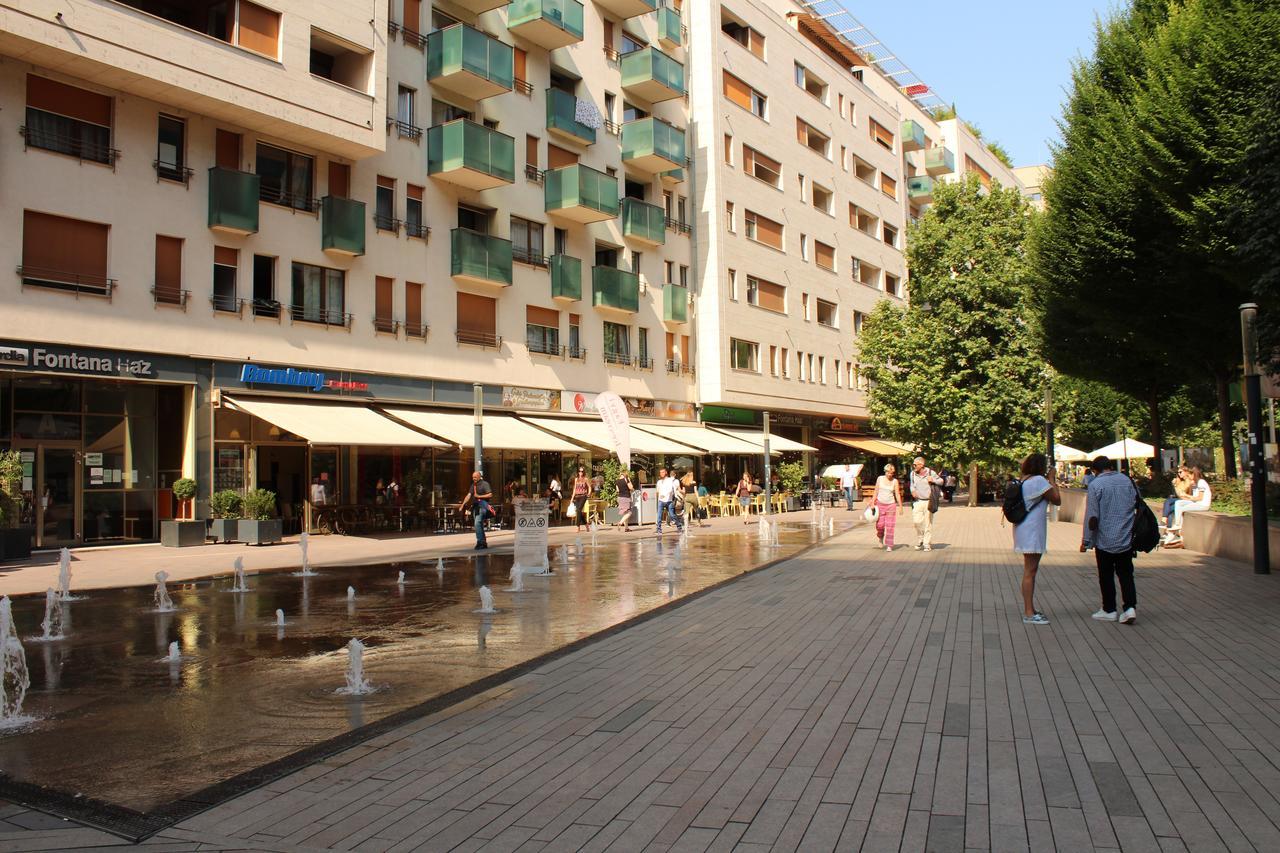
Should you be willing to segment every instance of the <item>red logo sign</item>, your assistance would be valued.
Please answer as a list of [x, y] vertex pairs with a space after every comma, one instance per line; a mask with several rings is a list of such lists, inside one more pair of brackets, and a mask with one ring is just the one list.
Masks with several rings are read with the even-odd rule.
[[580, 393], [574, 395], [574, 408], [577, 412], [582, 413], [586, 411], [586, 399], [584, 395]]

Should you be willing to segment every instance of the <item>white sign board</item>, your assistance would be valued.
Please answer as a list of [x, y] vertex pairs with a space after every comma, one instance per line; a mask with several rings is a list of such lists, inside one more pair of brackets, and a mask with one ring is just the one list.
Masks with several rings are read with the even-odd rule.
[[602, 392], [596, 396], [595, 404], [598, 412], [614, 444], [614, 449], [624, 469], [630, 470], [630, 448], [629, 415], [625, 404], [617, 394], [612, 392]]
[[524, 499], [516, 503], [514, 509], [515, 518], [514, 535], [514, 560], [513, 571], [545, 571], [549, 568], [548, 555], [548, 501], [541, 499]]

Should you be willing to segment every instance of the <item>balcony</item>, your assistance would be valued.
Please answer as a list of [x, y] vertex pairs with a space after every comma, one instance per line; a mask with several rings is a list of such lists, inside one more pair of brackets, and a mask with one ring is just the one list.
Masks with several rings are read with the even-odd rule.
[[445, 181], [475, 190], [483, 190], [515, 182], [514, 138], [466, 119], [456, 119], [445, 124], [432, 127], [428, 132], [428, 174]]
[[471, 100], [479, 100], [510, 92], [514, 87], [513, 48], [465, 24], [456, 24], [429, 34], [427, 48], [427, 79], [434, 85]]
[[502, 337], [496, 333], [482, 330], [462, 329], [457, 329], [455, 336], [457, 344], [475, 346], [484, 348], [501, 349], [502, 345]]
[[551, 298], [569, 301], [577, 301], [581, 299], [582, 293], [582, 263], [580, 259], [567, 255], [558, 254], [550, 256]]
[[576, 0], [512, 0], [507, 9], [508, 30], [512, 33], [535, 43], [547, 50], [557, 49], [582, 41], [584, 34], [584, 5]]
[[653, 246], [663, 245], [665, 241], [665, 212], [663, 208], [634, 198], [624, 198], [621, 205], [622, 227], [623, 236]]
[[664, 184], [673, 185], [684, 182], [685, 178], [685, 172], [683, 168], [679, 168], [661, 172], [660, 177]]
[[110, 300], [118, 283], [116, 279], [64, 269], [53, 269], [26, 265], [16, 267], [23, 287], [35, 287], [66, 291], [75, 293], [77, 300], [81, 294], [104, 297]]
[[655, 117], [623, 123], [621, 138], [623, 163], [649, 173], [658, 173], [684, 167], [686, 146], [685, 131]]
[[682, 97], [685, 93], [683, 65], [654, 47], [647, 47], [623, 54], [620, 59], [621, 81], [622, 88], [632, 95], [650, 103], [655, 103]]
[[511, 286], [513, 278], [513, 257], [511, 241], [498, 238], [462, 228], [454, 228], [451, 233], [451, 274], [455, 279], [471, 284], [504, 287]]
[[659, 43], [667, 50], [672, 50], [680, 47], [683, 42], [683, 27], [679, 12], [672, 8], [663, 6], [657, 13]]
[[507, 0], [453, 0], [453, 5], [470, 12], [478, 14], [502, 7], [507, 4]]
[[658, 0], [593, 0], [597, 5], [614, 16], [625, 19], [656, 11]]
[[900, 129], [902, 151], [909, 152], [924, 149], [926, 142], [926, 136], [924, 127], [914, 120], [906, 119], [901, 122]]
[[594, 266], [592, 270], [592, 303], [594, 307], [630, 313], [637, 313], [639, 306], [639, 277], [636, 273], [606, 266]]
[[590, 145], [596, 142], [596, 129], [575, 120], [578, 99], [570, 93], [557, 89], [546, 89], [546, 128], [552, 133], [571, 142]]
[[630, 367], [634, 364], [634, 360], [628, 353], [611, 351], [606, 350], [603, 355], [603, 360], [606, 364]]
[[672, 284], [668, 284], [663, 287], [663, 319], [665, 323], [674, 324], [684, 324], [688, 322], [688, 307], [689, 299], [687, 287]]
[[909, 202], [916, 204], [927, 204], [932, 202], [935, 184], [934, 178], [927, 176], [915, 176], [908, 179], [907, 184], [907, 191]]
[[929, 175], [933, 176], [955, 172], [955, 157], [952, 151], [944, 147], [936, 147], [925, 150], [925, 170]]
[[257, 175], [216, 166], [208, 169], [209, 183], [208, 227], [215, 230], [244, 235], [256, 233], [259, 229], [259, 211], [260, 179]]
[[618, 218], [620, 207], [616, 177], [608, 175], [581, 164], [545, 171], [544, 178], [544, 207], [547, 213], [579, 223], [590, 223]]
[[324, 196], [321, 201], [322, 243], [323, 251], [346, 256], [362, 256], [365, 252], [366, 234], [365, 203], [338, 196]]

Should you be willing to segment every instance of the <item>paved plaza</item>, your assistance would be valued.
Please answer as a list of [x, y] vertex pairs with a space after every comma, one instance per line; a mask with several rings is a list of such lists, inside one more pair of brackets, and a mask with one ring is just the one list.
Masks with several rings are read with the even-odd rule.
[[[1077, 553], [1078, 527], [1054, 524], [1037, 596], [1051, 626], [1023, 626], [1017, 589], [1021, 571], [995, 509], [946, 508], [939, 514], [933, 553], [875, 551], [871, 533], [863, 526], [554, 660], [450, 708], [404, 725], [163, 830], [145, 843], [156, 850], [977, 850], [1273, 851], [1280, 848], [1280, 697], [1277, 581], [1241, 565], [1178, 550], [1139, 558], [1139, 620], [1133, 627], [1091, 621], [1098, 599], [1091, 557]], [[81, 849], [125, 844], [116, 836], [13, 806], [0, 811], [0, 850]]]

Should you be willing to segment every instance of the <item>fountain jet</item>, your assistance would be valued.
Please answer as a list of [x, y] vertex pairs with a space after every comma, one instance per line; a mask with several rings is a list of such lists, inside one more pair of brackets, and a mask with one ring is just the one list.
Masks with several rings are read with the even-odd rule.
[[20, 724], [25, 721], [21, 711], [30, 682], [24, 649], [14, 627], [10, 600], [7, 595], [0, 599], [0, 668], [0, 726]]
[[166, 584], [169, 574], [162, 570], [155, 573], [156, 587], [154, 593], [155, 609], [159, 612], [173, 612], [176, 608], [167, 590]]
[[364, 695], [374, 692], [374, 688], [364, 677], [363, 655], [365, 648], [360, 640], [353, 638], [348, 642], [348, 665], [345, 677], [346, 685], [335, 692], [344, 695], [355, 696]]
[[59, 593], [51, 587], [46, 590], [45, 615], [41, 624], [42, 628], [41, 640], [48, 641], [62, 639], [64, 635], [63, 622], [63, 612]]

